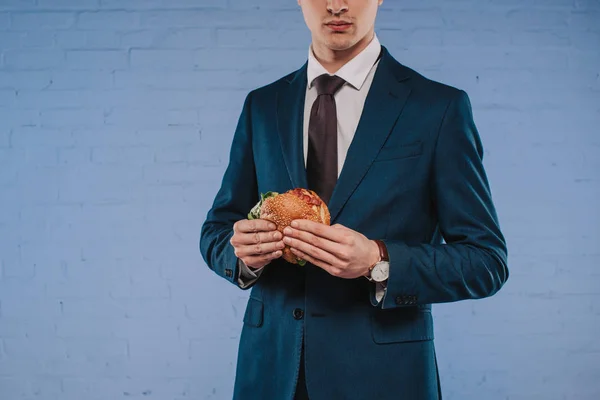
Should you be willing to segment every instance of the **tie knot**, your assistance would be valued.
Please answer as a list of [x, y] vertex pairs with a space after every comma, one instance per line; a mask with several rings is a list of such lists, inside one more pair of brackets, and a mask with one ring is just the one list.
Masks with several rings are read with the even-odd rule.
[[324, 94], [329, 95], [334, 95], [346, 82], [345, 80], [337, 76], [332, 76], [327, 74], [323, 74], [316, 78], [315, 78], [314, 82], [319, 96]]

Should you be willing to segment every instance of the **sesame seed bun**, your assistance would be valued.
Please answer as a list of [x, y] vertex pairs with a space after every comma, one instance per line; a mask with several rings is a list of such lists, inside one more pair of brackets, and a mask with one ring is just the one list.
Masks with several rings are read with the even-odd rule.
[[[260, 218], [271, 221], [277, 225], [277, 230], [283, 233], [284, 228], [290, 225], [292, 220], [299, 219], [305, 219], [324, 224], [330, 226], [330, 214], [327, 206], [315, 192], [307, 189], [297, 188], [281, 194], [274, 196], [265, 199], [260, 210]], [[291, 251], [287, 244], [283, 250], [283, 258], [287, 261], [293, 264], [298, 264], [299, 260]]]

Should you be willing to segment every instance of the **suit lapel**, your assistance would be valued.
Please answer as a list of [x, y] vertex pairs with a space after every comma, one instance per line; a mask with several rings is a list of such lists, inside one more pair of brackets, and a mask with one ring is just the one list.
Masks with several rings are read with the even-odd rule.
[[293, 188], [301, 187], [307, 188], [307, 181], [303, 148], [303, 138], [304, 108], [307, 80], [306, 73], [307, 63], [299, 70], [290, 76], [290, 78], [277, 93], [277, 127], [281, 143], [285, 163]]
[[410, 88], [405, 82], [409, 77], [407, 70], [395, 61], [383, 46], [383, 55], [372, 82], [354, 138], [350, 146], [339, 178], [331, 198], [329, 206], [332, 224], [351, 195], [360, 183], [392, 130], [410, 93]]

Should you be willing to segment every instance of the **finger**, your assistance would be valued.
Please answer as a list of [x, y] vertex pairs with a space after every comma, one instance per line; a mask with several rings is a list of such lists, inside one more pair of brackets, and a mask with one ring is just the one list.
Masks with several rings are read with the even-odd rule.
[[284, 235], [294, 238], [318, 248], [336, 256], [337, 258], [344, 259], [346, 258], [344, 248], [344, 246], [334, 242], [328, 239], [321, 237], [309, 232], [295, 229], [288, 227], [284, 231]]
[[308, 243], [302, 241], [298, 239], [285, 236], [284, 243], [292, 248], [300, 251], [312, 257], [312, 258], [320, 260], [328, 264], [333, 265], [339, 263], [338, 259], [334, 255], [323, 250]]
[[250, 257], [255, 256], [267, 254], [277, 251], [282, 250], [285, 246], [281, 240], [277, 242], [255, 244], [243, 246], [239, 246], [235, 249], [235, 253], [238, 258]]
[[253, 220], [240, 220], [234, 224], [234, 231], [244, 233], [252, 233], [259, 232], [272, 231], [276, 229], [276, 225], [269, 221], [262, 219], [257, 219]]
[[245, 257], [243, 260], [246, 265], [257, 268], [263, 266], [267, 263], [282, 256], [281, 250], [276, 252], [270, 253], [265, 255]]
[[334, 276], [334, 271], [339, 272], [339, 270], [335, 268], [330, 264], [324, 261], [314, 257], [299, 250], [294, 248], [291, 248], [292, 253], [301, 259], [309, 262], [314, 265], [319, 267], [327, 271]]
[[239, 245], [250, 245], [254, 244], [276, 242], [282, 240], [282, 235], [278, 230], [273, 232], [263, 232], [247, 233], [243, 233], [235, 234], [231, 239], [232, 244]]
[[344, 243], [344, 239], [346, 235], [345, 230], [335, 228], [331, 226], [304, 219], [300, 219], [292, 221], [291, 226], [296, 229], [304, 231], [309, 232], [315, 235], [323, 238], [328, 239], [336, 243]]

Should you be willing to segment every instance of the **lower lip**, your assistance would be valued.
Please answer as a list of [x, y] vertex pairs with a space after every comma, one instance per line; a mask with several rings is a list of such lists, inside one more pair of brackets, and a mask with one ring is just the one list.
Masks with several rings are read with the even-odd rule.
[[327, 25], [327, 27], [332, 30], [338, 32], [345, 31], [351, 28], [351, 24], [348, 24], [336, 25], [331, 24]]

